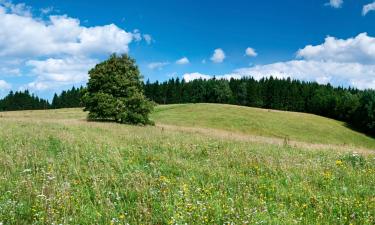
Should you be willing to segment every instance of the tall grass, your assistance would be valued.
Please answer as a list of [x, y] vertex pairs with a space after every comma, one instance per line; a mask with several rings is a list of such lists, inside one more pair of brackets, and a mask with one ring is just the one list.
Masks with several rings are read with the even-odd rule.
[[225, 140], [188, 132], [166, 130], [156, 127], [134, 127], [114, 124], [86, 122], [80, 118], [82, 114], [65, 110], [59, 111], [41, 111], [30, 113], [21, 112], [4, 115], [0, 120], [0, 223], [7, 224], [201, 224], [375, 224], [375, 160], [372, 154], [366, 156], [350, 153], [342, 153], [326, 150], [313, 151], [293, 147]]

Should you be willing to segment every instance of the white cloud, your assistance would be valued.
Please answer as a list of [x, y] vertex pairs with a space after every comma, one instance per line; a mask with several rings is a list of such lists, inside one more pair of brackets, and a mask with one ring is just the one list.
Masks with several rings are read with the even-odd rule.
[[258, 79], [271, 76], [279, 78], [285, 78], [290, 77], [294, 79], [313, 81], [320, 83], [331, 83], [335, 85], [340, 85], [344, 84], [363, 89], [370, 88], [375, 88], [375, 65], [366, 65], [357, 63], [328, 62], [307, 60], [291, 60], [293, 61], [275, 63], [266, 65], [258, 65], [253, 67], [240, 69], [236, 70], [235, 73], [242, 76], [251, 76]]
[[246, 56], [253, 57], [255, 57], [259, 54], [255, 51], [256, 50], [250, 47], [248, 47], [245, 52]]
[[213, 56], [211, 57], [211, 61], [213, 61], [215, 63], [222, 63], [224, 61], [225, 57], [226, 57], [224, 52], [223, 50], [219, 48], [220, 49], [215, 49], [214, 52]]
[[[364, 65], [357, 63], [346, 63], [324, 62], [300, 60], [292, 60], [292, 61], [273, 63], [275, 64], [259, 65], [253, 67], [237, 69], [231, 73], [222, 75], [214, 76], [218, 79], [229, 79], [233, 78], [238, 79], [242, 77], [253, 77], [258, 80], [265, 77], [286, 78], [290, 77], [294, 79], [317, 82], [321, 84], [331, 83], [335, 85], [340, 85], [345, 84], [362, 89], [375, 88], [375, 65]], [[186, 81], [188, 82], [192, 80], [201, 78], [204, 79], [208, 79], [213, 78], [213, 75], [202, 74], [198, 73], [188, 73], [183, 76]]]
[[365, 16], [370, 12], [375, 10], [375, 0], [374, 2], [363, 6], [362, 15]]
[[47, 22], [42, 21], [28, 17], [21, 16], [13, 14], [5, 14], [0, 12], [0, 56], [17, 57], [32, 57], [64, 55], [82, 55], [109, 54], [115, 52], [124, 53], [128, 53], [128, 46], [133, 39], [133, 35], [112, 24], [104, 26], [88, 27], [81, 26], [79, 20], [65, 16], [50, 16]]
[[209, 79], [213, 78], [209, 75], [198, 73], [187, 73], [183, 75], [183, 79], [187, 82], [189, 82], [193, 80], [200, 79]]
[[188, 58], [186, 57], [184, 57], [176, 61], [176, 64], [181, 65], [189, 64], [190, 62]]
[[309, 45], [302, 49], [297, 52], [297, 56], [304, 59], [309, 60], [323, 61], [340, 62], [356, 62], [366, 64], [370, 64], [375, 63], [375, 38], [368, 36], [367, 33], [362, 33], [357, 36], [353, 38], [345, 39], [338, 39], [334, 37], [327, 37], [324, 43], [320, 45], [313, 46]]
[[[36, 90], [40, 90], [47, 89], [56, 90], [63, 85], [76, 85], [87, 81], [88, 75], [88, 70], [92, 67], [99, 61], [98, 59], [113, 53], [129, 53], [129, 43], [142, 39], [142, 34], [138, 31], [132, 32], [128, 32], [120, 28], [114, 24], [90, 27], [82, 25], [78, 19], [72, 18], [66, 15], [56, 15], [50, 16], [46, 19], [37, 18], [32, 15], [32, 8], [24, 4], [13, 4], [8, 1], [0, 0], [0, 76], [21, 76], [22, 73], [35, 77], [34, 81], [23, 86]], [[42, 14], [47, 14], [51, 12], [53, 8], [40, 9]], [[6, 63], [14, 60], [14, 64]]]
[[153, 62], [149, 64], [148, 65], [147, 67], [152, 70], [158, 69], [159, 70], [160, 70], [167, 65], [171, 64], [168, 62]]
[[0, 91], [6, 91], [11, 89], [11, 85], [5, 81], [4, 80], [0, 80]]
[[147, 44], [151, 44], [153, 40], [151, 35], [149, 34], [144, 34], [143, 37]]
[[328, 5], [334, 8], [341, 8], [344, 2], [342, 1], [344, 0], [331, 0], [327, 3], [325, 4]]
[[[251, 76], [257, 79], [273, 76], [279, 78], [285, 78], [290, 77], [294, 79], [310, 81], [315, 81], [322, 84], [329, 83], [337, 86], [342, 85], [356, 87], [362, 89], [375, 88], [375, 38], [368, 36], [365, 32], [353, 38], [343, 39], [339, 39], [332, 37], [328, 37], [323, 44], [315, 46], [307, 46], [296, 53], [298, 59], [294, 60], [263, 65], [258, 65], [251, 67], [234, 70], [232, 73], [216, 76], [218, 79], [222, 78], [226, 79], [233, 78], [238, 78], [246, 76]], [[195, 73], [191, 74], [185, 74], [184, 77], [189, 81], [202, 77], [206, 79], [212, 78], [212, 75]]]
[[88, 79], [88, 73], [89, 69], [93, 68], [98, 61], [93, 59], [81, 58], [72, 57], [72, 58], [57, 59], [51, 58], [44, 60], [31, 60], [26, 63], [26, 65], [32, 67], [31, 72], [37, 78], [32, 82], [27, 85], [27, 88], [30, 88], [34, 90], [42, 90], [54, 88], [60, 86], [68, 85], [81, 84], [86, 83]]

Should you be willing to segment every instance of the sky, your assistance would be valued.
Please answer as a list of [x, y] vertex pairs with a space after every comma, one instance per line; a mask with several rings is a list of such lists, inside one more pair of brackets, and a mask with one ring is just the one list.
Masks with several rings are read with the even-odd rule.
[[11, 90], [28, 90], [42, 97], [50, 99], [53, 93], [76, 86], [85, 85], [88, 79], [88, 71], [113, 53], [126, 53], [135, 59], [145, 80], [156, 81], [163, 81], [173, 77], [183, 78], [188, 81], [199, 78], [239, 78], [245, 76], [251, 76], [257, 79], [270, 76], [318, 82], [322, 84], [330, 83], [335, 86], [354, 87], [362, 89], [375, 88], [375, 0], [233, 0], [229, 1], [219, 0], [131, 0], [84, 1], [74, 0], [57, 1], [53, 0], [42, 0], [19, 1], [0, 0], [0, 97], [5, 95]]

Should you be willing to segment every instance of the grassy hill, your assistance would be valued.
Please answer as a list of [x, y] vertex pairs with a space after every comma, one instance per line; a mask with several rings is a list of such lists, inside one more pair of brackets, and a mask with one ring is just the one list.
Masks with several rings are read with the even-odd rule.
[[184, 105], [170, 105], [158, 107], [152, 117], [157, 123], [175, 125], [179, 126], [212, 128], [245, 134], [271, 137], [282, 138], [287, 138], [291, 140], [313, 143], [331, 144], [340, 145], [349, 145], [366, 148], [375, 149], [375, 139], [353, 130], [347, 127], [345, 123], [323, 117], [309, 114], [270, 110], [229, 105], [207, 104], [188, 104]]
[[[373, 224], [375, 220], [375, 158], [372, 150], [366, 148], [373, 148], [374, 140], [347, 128], [339, 122], [311, 115], [254, 109], [232, 106], [200, 104], [196, 105], [175, 105], [158, 107], [152, 116], [159, 126], [153, 127], [138, 127], [108, 123], [86, 122], [84, 113], [78, 109], [14, 112], [0, 113], [0, 223], [7, 224], [183, 224], [222, 224], [226, 223], [245, 224]], [[277, 139], [282, 139], [287, 135], [292, 140], [314, 144], [322, 147], [312, 149], [299, 145], [279, 144], [271, 142], [254, 140], [253, 136]], [[339, 145], [344, 143], [364, 148], [360, 154], [350, 153], [346, 145], [341, 152], [327, 144]]]

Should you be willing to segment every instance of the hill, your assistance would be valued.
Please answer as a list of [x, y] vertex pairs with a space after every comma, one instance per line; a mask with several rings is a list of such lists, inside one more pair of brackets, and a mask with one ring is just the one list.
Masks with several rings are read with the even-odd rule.
[[[244, 224], [294, 224], [373, 224], [375, 217], [374, 191], [375, 181], [375, 162], [373, 151], [364, 148], [373, 146], [372, 139], [345, 127], [342, 123], [311, 115], [280, 112], [221, 105], [193, 105], [159, 106], [153, 116], [157, 123], [157, 127], [138, 127], [109, 123], [87, 122], [81, 109], [12, 112], [0, 113], [0, 223], [7, 224], [173, 224], [223, 224], [227, 223]], [[250, 138], [263, 136], [277, 140], [287, 134], [292, 139], [321, 146], [312, 150], [301, 145], [279, 144]], [[353, 153], [343, 145], [341, 151], [336, 151], [327, 144], [340, 144], [340, 140], [363, 147], [362, 154]], [[329, 136], [331, 130], [345, 135]], [[313, 127], [305, 127], [298, 120]]]
[[152, 116], [155, 121], [160, 124], [164, 124], [188, 127], [206, 128], [210, 128], [244, 134], [271, 137], [282, 139], [286, 138], [292, 141], [297, 141], [315, 144], [330, 144], [335, 145], [361, 147], [375, 149], [375, 139], [353, 130], [347, 127], [346, 123], [323, 117], [310, 114], [289, 112], [237, 106], [230, 105], [208, 104], [186, 104], [184, 105], [173, 105], [159, 106]]

